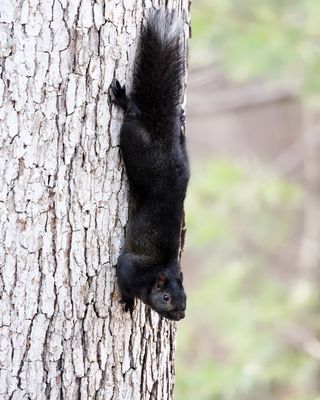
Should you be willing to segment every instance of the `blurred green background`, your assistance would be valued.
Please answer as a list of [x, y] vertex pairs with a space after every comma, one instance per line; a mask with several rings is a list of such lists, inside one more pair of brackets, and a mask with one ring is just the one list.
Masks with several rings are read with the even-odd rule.
[[[192, 175], [185, 207], [187, 232], [184, 257], [184, 271], [188, 296], [187, 316], [178, 326], [175, 398], [179, 400], [281, 400], [320, 400], [320, 348], [319, 255], [320, 217], [318, 207], [320, 200], [320, 182], [318, 163], [318, 97], [320, 82], [320, 2], [315, 0], [211, 0], [194, 0], [191, 8], [192, 30], [188, 101], [188, 122], [190, 129], [191, 155]], [[206, 106], [210, 102], [210, 90], [222, 96], [230, 87], [243, 97], [253, 95], [242, 95], [244, 88], [258, 82], [262, 85], [271, 81], [274, 89], [284, 82], [293, 89], [292, 96], [301, 109], [301, 136], [293, 137], [290, 146], [279, 143], [271, 156], [264, 153], [265, 140], [274, 140], [271, 132], [274, 122], [270, 126], [270, 137], [260, 139], [264, 144], [247, 154], [245, 144], [236, 151], [228, 152], [228, 144], [223, 148], [213, 139], [212, 150], [201, 152], [201, 143], [197, 146], [202, 130], [193, 129], [192, 123], [197, 117], [201, 122], [206, 118], [207, 123], [205, 131], [210, 139], [232, 119], [236, 128], [240, 123], [234, 121], [234, 109], [222, 110], [223, 118]], [[224, 77], [213, 84], [211, 78], [206, 79], [207, 96], [193, 95], [193, 86], [197, 87], [202, 70], [214, 70]], [[285, 154], [288, 160], [287, 152], [300, 160], [284, 172], [274, 161]], [[283, 101], [267, 100], [286, 123], [297, 114], [283, 113]], [[246, 102], [246, 122], [257, 110], [256, 97]], [[229, 143], [237, 142], [239, 136], [235, 128]], [[258, 113], [258, 124], [269, 124], [268, 119], [261, 119]], [[287, 128], [290, 137], [291, 129], [289, 124]], [[264, 85], [260, 92], [265, 93]]]
[[308, 90], [316, 94], [320, 87], [320, 58], [319, 35], [320, 5], [318, 0], [194, 0], [192, 4], [191, 14], [192, 20], [192, 40], [190, 41], [192, 64], [202, 64], [217, 59], [222, 60], [225, 70], [233, 77], [239, 79], [252, 79], [258, 75], [266, 77], [285, 77], [289, 74], [303, 82], [304, 90]]

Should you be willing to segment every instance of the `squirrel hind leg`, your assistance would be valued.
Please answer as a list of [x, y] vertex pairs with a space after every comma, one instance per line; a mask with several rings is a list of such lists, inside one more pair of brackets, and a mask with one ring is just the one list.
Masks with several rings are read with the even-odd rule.
[[124, 110], [125, 114], [125, 116], [132, 118], [137, 118], [140, 116], [140, 112], [138, 108], [135, 104], [126, 93], [126, 89], [125, 85], [121, 86], [118, 80], [113, 80], [113, 81], [110, 86], [111, 91], [113, 95], [113, 102], [119, 106]]

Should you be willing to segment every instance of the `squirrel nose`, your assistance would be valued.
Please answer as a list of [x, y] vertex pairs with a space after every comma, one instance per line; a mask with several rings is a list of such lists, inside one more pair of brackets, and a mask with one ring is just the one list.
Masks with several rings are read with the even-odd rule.
[[176, 314], [176, 320], [178, 321], [184, 318], [185, 316], [185, 312], [183, 311], [177, 311]]

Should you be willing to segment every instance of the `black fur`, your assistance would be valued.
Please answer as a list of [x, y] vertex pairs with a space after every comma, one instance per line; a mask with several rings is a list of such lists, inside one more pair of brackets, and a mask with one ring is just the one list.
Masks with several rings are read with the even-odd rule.
[[128, 177], [130, 190], [129, 215], [124, 250], [118, 260], [117, 267], [118, 282], [122, 293], [122, 299], [126, 310], [133, 310], [135, 296], [139, 298], [164, 317], [175, 320], [183, 319], [186, 305], [186, 297], [182, 284], [182, 275], [178, 258], [183, 210], [183, 206], [189, 175], [188, 159], [185, 146], [185, 140], [181, 127], [181, 98], [184, 79], [185, 59], [184, 47], [180, 40], [181, 26], [177, 26], [177, 16], [173, 12], [165, 14], [161, 11], [156, 11], [148, 18], [147, 25], [142, 30], [135, 68], [132, 94], [128, 96], [124, 87], [115, 80], [111, 86], [115, 102], [124, 109], [125, 113], [120, 135], [120, 144]]

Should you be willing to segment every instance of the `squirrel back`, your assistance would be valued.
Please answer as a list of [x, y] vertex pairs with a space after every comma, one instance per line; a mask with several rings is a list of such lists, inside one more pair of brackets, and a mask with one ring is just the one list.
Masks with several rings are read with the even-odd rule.
[[131, 98], [140, 111], [143, 121], [148, 129], [150, 129], [155, 136], [160, 135], [171, 129], [176, 120], [176, 116], [180, 113], [180, 106], [184, 83], [185, 63], [186, 65], [184, 46], [182, 39], [183, 24], [176, 12], [172, 11], [168, 13], [161, 10], [150, 12], [146, 25], [142, 27], [138, 53], [136, 57]]

